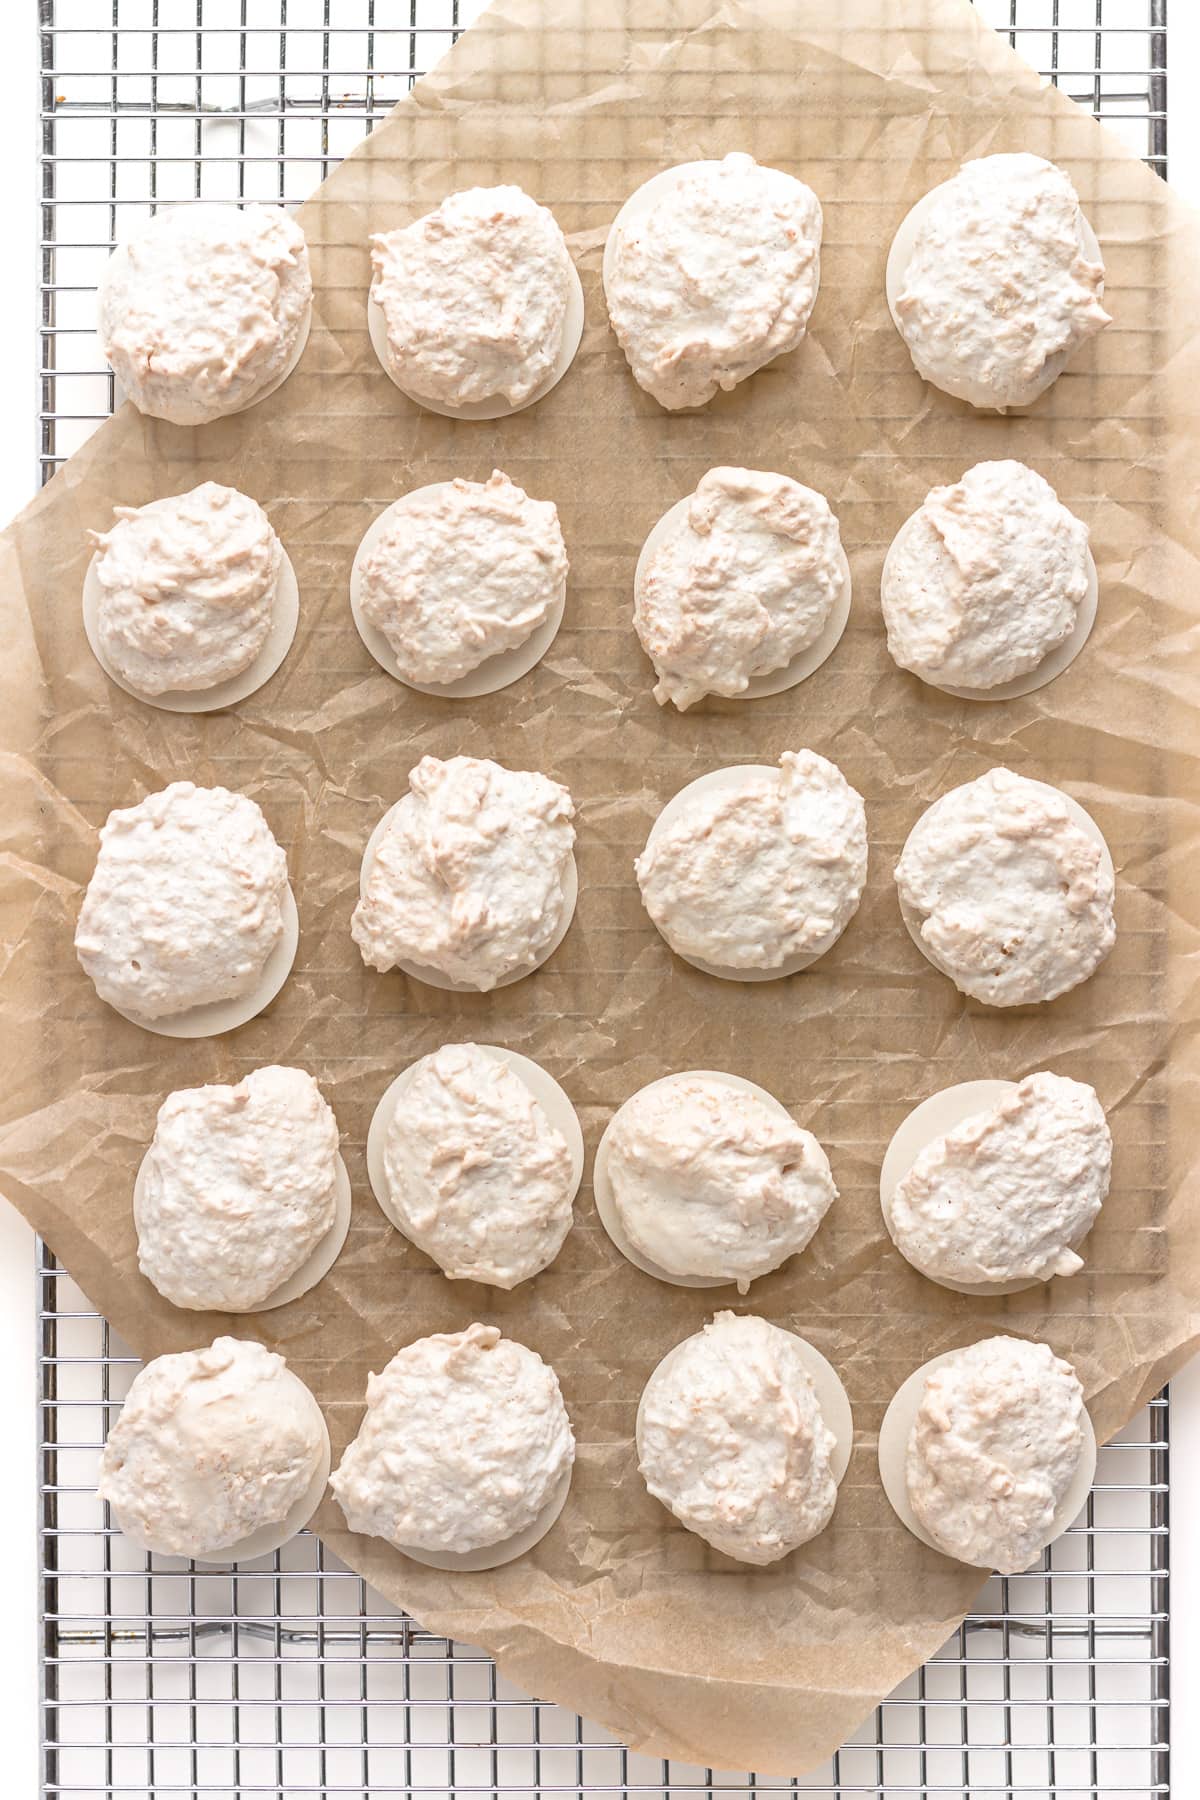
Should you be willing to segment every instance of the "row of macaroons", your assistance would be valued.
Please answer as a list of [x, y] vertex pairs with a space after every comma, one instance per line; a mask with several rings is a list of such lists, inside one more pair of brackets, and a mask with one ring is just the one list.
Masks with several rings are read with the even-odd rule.
[[[134, 1185], [133, 1212], [141, 1274], [172, 1304], [191, 1311], [261, 1312], [293, 1302], [325, 1279], [341, 1254], [351, 1222], [351, 1188], [333, 1112], [311, 1074], [270, 1064], [238, 1082], [177, 1090], [163, 1101]], [[568, 1239], [585, 1164], [584, 1135], [570, 1098], [544, 1067], [517, 1052], [474, 1043], [448, 1043], [414, 1061], [390, 1083], [374, 1110], [366, 1141], [366, 1166], [374, 1197], [388, 1222], [450, 1278], [510, 1290], [548, 1270]], [[921, 1275], [958, 1293], [991, 1296], [1032, 1288], [1083, 1269], [1079, 1247], [1094, 1226], [1109, 1190], [1113, 1145], [1104, 1110], [1091, 1086], [1046, 1070], [1020, 1080], [966, 1082], [929, 1096], [897, 1128], [881, 1163], [879, 1193], [884, 1223], [896, 1248]], [[839, 1195], [826, 1151], [770, 1092], [742, 1077], [717, 1070], [666, 1074], [635, 1092], [612, 1115], [596, 1150], [591, 1181], [598, 1219], [619, 1253], [647, 1276], [680, 1287], [750, 1286], [806, 1250]]]
[[[529, 1552], [552, 1530], [568, 1500], [577, 1445], [555, 1372], [531, 1349], [478, 1322], [461, 1331], [412, 1341], [367, 1381], [365, 1412], [335, 1471], [326, 1423], [314, 1396], [279, 1356], [256, 1341], [222, 1336], [203, 1348], [160, 1356], [137, 1374], [100, 1456], [98, 1488], [120, 1530], [148, 1552], [225, 1564], [273, 1553], [310, 1522], [330, 1485], [350, 1530], [383, 1539], [418, 1563], [467, 1572], [497, 1567]], [[836, 1370], [806, 1339], [757, 1315], [724, 1313], [668, 1352], [648, 1378], [637, 1410], [634, 1436], [639, 1470], [652, 1497], [715, 1550], [744, 1564], [769, 1566], [811, 1541], [829, 1525], [852, 1451], [855, 1427], [848, 1397]], [[1097, 1445], [1078, 1376], [1046, 1343], [995, 1335], [944, 1353], [914, 1371], [894, 1395], [877, 1434], [880, 1481], [899, 1520], [928, 1548], [972, 1565], [1014, 1574], [1028, 1568], [1083, 1508], [1094, 1475]]]
[[[637, 382], [667, 410], [699, 407], [803, 342], [819, 289], [823, 210], [804, 182], [735, 153], [662, 170], [627, 199], [608, 232], [602, 272], [610, 322]], [[1032, 401], [1056, 379], [1072, 352], [1105, 326], [1103, 259], [1067, 174], [1037, 156], [1001, 154], [972, 161], [921, 199], [896, 232], [883, 283], [894, 322], [923, 378], [976, 406], [1002, 410]], [[564, 237], [552, 214], [516, 186], [452, 192], [433, 212], [371, 239], [373, 269], [366, 314], [372, 344], [387, 376], [416, 404], [455, 418], [502, 417], [542, 399], [565, 375], [579, 346], [584, 322], [584, 295]], [[301, 360], [311, 322], [312, 284], [304, 231], [282, 208], [201, 204], [165, 208], [113, 253], [100, 289], [99, 335], [120, 387], [143, 412], [189, 426], [238, 412], [273, 393]]]
[[[108, 816], [74, 931], [77, 958], [103, 1000], [134, 1023], [167, 1036], [207, 1037], [256, 1017], [284, 987], [296, 953], [300, 927], [284, 854], [258, 805], [243, 794], [178, 782]], [[386, 812], [367, 839], [350, 931], [367, 966], [454, 991], [487, 992], [523, 979], [545, 963], [566, 938], [576, 907], [575, 809], [567, 788], [540, 773], [510, 770], [487, 759], [425, 757], [409, 773], [409, 792]], [[660, 811], [634, 868], [645, 910], [672, 951], [705, 974], [742, 982], [783, 978], [809, 966], [832, 949], [858, 910], [868, 871], [866, 805], [835, 764], [813, 751], [784, 751], [777, 766], [748, 764], [713, 771], [684, 786]], [[915, 944], [961, 991], [990, 1005], [1005, 1006], [1054, 1000], [1095, 972], [1115, 942], [1113, 862], [1101, 832], [1081, 806], [1056, 787], [996, 768], [936, 799], [913, 825], [894, 872], [902, 916]]]
[[[780, 693], [813, 675], [835, 650], [850, 615], [851, 575], [836, 518], [824, 496], [776, 472], [716, 467], [657, 522], [645, 542], [635, 570], [633, 623], [657, 679], [654, 696], [683, 710], [709, 695], [748, 700]], [[1095, 618], [1099, 586], [1085, 524], [1069, 512], [1040, 474], [1012, 460], [977, 464], [956, 483], [934, 489], [900, 529], [884, 563], [879, 592], [891, 654], [899, 666], [957, 697], [994, 701], [1032, 692], [1062, 673], [1085, 644]], [[416, 488], [388, 506], [367, 529], [354, 558], [350, 580], [350, 611], [365, 648], [388, 674], [420, 692], [450, 699], [472, 698], [507, 687], [537, 666], [563, 622], [569, 564], [555, 505], [531, 498], [499, 470], [485, 483], [460, 479]], [[91, 534], [96, 549], [85, 578], [83, 613], [89, 644], [108, 676], [134, 697], [170, 711], [207, 712], [246, 699], [282, 666], [300, 620], [300, 597], [294, 570], [263, 508], [236, 490], [210, 483], [118, 513], [110, 531]], [[972, 548], [948, 558], [945, 540]]]

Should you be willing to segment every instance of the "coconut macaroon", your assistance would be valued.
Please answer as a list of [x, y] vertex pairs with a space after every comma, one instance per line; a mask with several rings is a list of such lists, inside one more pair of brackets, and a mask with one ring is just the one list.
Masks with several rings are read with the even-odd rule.
[[382, 972], [409, 963], [434, 970], [448, 980], [486, 991], [536, 967], [559, 938], [573, 867], [574, 807], [567, 789], [539, 773], [510, 771], [491, 761], [462, 756], [443, 761], [427, 756], [409, 773], [410, 792], [392, 810], [364, 867], [361, 894], [350, 928], [366, 964]]
[[637, 1425], [639, 1468], [649, 1491], [687, 1528], [722, 1553], [748, 1564], [768, 1565], [815, 1537], [829, 1523], [837, 1500], [837, 1482], [832, 1464], [838, 1443], [823, 1414], [809, 1369], [795, 1336], [758, 1317], [725, 1312], [669, 1354], [651, 1376], [642, 1396]]
[[139, 508], [117, 506], [115, 524], [107, 533], [91, 532], [97, 588], [96, 634], [100, 650], [115, 674], [145, 695], [209, 689], [245, 671], [260, 654], [271, 630], [272, 610], [283, 557], [282, 546], [261, 505], [235, 489], [208, 481], [186, 493], [157, 500]]
[[460, 1555], [500, 1545], [535, 1526], [565, 1493], [576, 1451], [573, 1434], [555, 1373], [534, 1351], [501, 1336], [495, 1327], [473, 1324], [462, 1332], [424, 1337], [399, 1351], [379, 1374], [368, 1377], [365, 1416], [330, 1483], [351, 1530], [382, 1538], [408, 1552]]
[[[328, 1439], [320, 1409], [304, 1384], [288, 1369], [283, 1357], [257, 1343], [223, 1336], [206, 1348], [161, 1356], [145, 1366], [135, 1378], [100, 1458], [98, 1488], [121, 1530], [152, 1552], [198, 1558], [237, 1548], [266, 1527], [283, 1527], [308, 1498], [315, 1511], [327, 1466]], [[307, 1522], [307, 1515], [295, 1519], [295, 1530]]]
[[507, 1290], [545, 1269], [557, 1255], [570, 1229], [578, 1180], [568, 1144], [519, 1073], [475, 1043], [449, 1044], [422, 1058], [408, 1073], [385, 1134], [383, 1160], [390, 1215], [400, 1231], [435, 1261], [450, 1279], [469, 1279]]
[[493, 657], [522, 645], [539, 629], [561, 599], [569, 565], [555, 504], [533, 499], [499, 470], [484, 484], [458, 479], [412, 495], [362, 562], [359, 577], [359, 602], [364, 616], [386, 639], [401, 678], [419, 684], [445, 684], [459, 679]]
[[826, 1154], [812, 1134], [796, 1125], [782, 1106], [758, 1090], [706, 1071], [667, 1076], [632, 1095], [613, 1117], [604, 1139], [605, 1177], [621, 1231], [639, 1254], [671, 1276], [732, 1280], [744, 1294], [751, 1282], [805, 1249], [837, 1193]]
[[1091, 583], [1087, 526], [1060, 503], [1052, 487], [1038, 473], [1017, 461], [979, 463], [955, 483], [934, 489], [900, 529], [887, 556], [881, 582], [881, 599], [890, 653], [897, 664], [933, 684], [990, 690], [1032, 671], [1072, 636]]
[[185, 1308], [248, 1311], [265, 1303], [299, 1270], [335, 1223], [339, 1168], [337, 1123], [313, 1076], [298, 1068], [270, 1066], [256, 1069], [235, 1085], [211, 1085], [175, 1091], [159, 1107], [154, 1137], [139, 1174], [134, 1203], [140, 1270], [170, 1302]]
[[1024, 1571], [1056, 1533], [1056, 1518], [1087, 1450], [1089, 1437], [1081, 1385], [1073, 1368], [1046, 1345], [998, 1335], [957, 1351], [929, 1371], [908, 1439], [905, 1466], [906, 1497], [916, 1520], [935, 1547], [960, 1561], [1009, 1574]]
[[1109, 1189], [1112, 1155], [1112, 1133], [1093, 1087], [1046, 1071], [1027, 1076], [991, 1109], [974, 1114], [924, 1147], [883, 1205], [889, 1232], [904, 1258], [932, 1279], [964, 1284], [1051, 1279], [1076, 1273], [1084, 1264], [1075, 1247], [1093, 1226]]
[[131, 807], [113, 811], [101, 831], [97, 863], [86, 891], [75, 934], [75, 951], [101, 999], [120, 1010], [151, 1021], [201, 1005], [248, 995], [258, 984], [269, 956], [285, 934], [284, 905], [289, 896], [286, 859], [258, 806], [243, 794], [178, 781]]
[[1104, 266], [1068, 175], [1054, 164], [1029, 153], [1001, 153], [965, 163], [955, 176], [929, 195], [896, 240], [912, 236], [896, 259], [893, 315], [919, 374], [938, 388], [977, 407], [1001, 409], [1031, 403], [1058, 377], [1072, 352], [1111, 322], [1103, 306]]
[[698, 162], [663, 172], [628, 201], [610, 231], [604, 266], [604, 285], [611, 323], [637, 383], [667, 410], [702, 406], [720, 390], [728, 391], [776, 357], [797, 347], [803, 338], [818, 291], [822, 216], [818, 198], [804, 183], [776, 169], [761, 166], [747, 153], [732, 153], [719, 161]]
[[779, 972], [823, 954], [837, 940], [859, 906], [867, 871], [867, 835], [864, 802], [833, 763], [809, 750], [782, 753], [779, 771], [755, 767], [730, 784], [703, 782], [651, 835], [635, 869], [644, 904], [653, 922], [676, 954], [734, 973]]
[[654, 693], [660, 704], [672, 701], [681, 712], [709, 694], [732, 697], [744, 694], [753, 679], [782, 668], [818, 640], [829, 621], [847, 578], [837, 519], [823, 496], [782, 474], [719, 466], [704, 475], [686, 507], [638, 566], [633, 623], [658, 678]]
[[102, 350], [122, 388], [140, 412], [181, 425], [198, 425], [243, 409], [278, 384], [300, 351], [310, 315], [312, 286], [306, 242], [300, 224], [279, 206], [204, 204], [175, 205], [154, 215], [139, 235], [117, 248], [106, 267], [99, 289], [99, 334]]
[[574, 271], [563, 234], [552, 214], [517, 186], [470, 189], [449, 195], [434, 211], [406, 226], [372, 237], [371, 300], [384, 315], [386, 368], [398, 385], [414, 397], [459, 407], [500, 397], [514, 408], [531, 399], [552, 374], [560, 356]]
[[1091, 976], [1115, 942], [1113, 870], [1098, 832], [1080, 823], [1081, 811], [1060, 791], [1000, 767], [934, 801], [913, 828], [894, 873], [908, 926], [927, 955], [967, 995], [992, 1005], [1008, 1006], [1053, 1000]]

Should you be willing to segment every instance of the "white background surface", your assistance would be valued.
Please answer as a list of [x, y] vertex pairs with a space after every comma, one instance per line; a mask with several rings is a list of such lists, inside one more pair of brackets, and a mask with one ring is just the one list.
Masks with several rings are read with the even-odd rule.
[[[35, 1380], [35, 1291], [32, 1235], [14, 1212], [0, 1200], [0, 1437], [5, 1453], [0, 1485], [0, 1533], [5, 1573], [0, 1595], [0, 1732], [4, 1761], [0, 1792], [14, 1800], [38, 1794], [37, 1724]], [[5, 103], [0, 112], [0, 163], [7, 175], [0, 192], [0, 239], [6, 247], [7, 273], [0, 285], [0, 325], [7, 354], [0, 360], [0, 518], [8, 518], [32, 496], [36, 486], [37, 254], [38, 44], [33, 0], [7, 0], [0, 37], [6, 63]], [[1174, 1705], [1171, 1716], [1173, 1790], [1180, 1800], [1200, 1791], [1200, 1711], [1194, 1703], [1200, 1674], [1200, 1360], [1172, 1384], [1172, 1645]], [[1169, 0], [1169, 165], [1172, 184], [1200, 204], [1200, 9], [1193, 0]], [[93, 0], [100, 27], [108, 10], [101, 0]]]

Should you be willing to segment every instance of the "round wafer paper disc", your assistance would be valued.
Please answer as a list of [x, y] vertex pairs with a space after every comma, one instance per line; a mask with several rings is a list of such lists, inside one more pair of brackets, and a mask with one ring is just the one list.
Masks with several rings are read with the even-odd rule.
[[[478, 1048], [491, 1058], [506, 1065], [523, 1082], [567, 1144], [572, 1166], [572, 1202], [581, 1183], [584, 1165], [584, 1139], [578, 1116], [569, 1098], [556, 1080], [540, 1065], [522, 1054], [493, 1045], [479, 1044]], [[368, 1130], [367, 1147], [368, 1176], [377, 1201], [388, 1220], [401, 1235], [406, 1235], [404, 1227], [393, 1208], [385, 1163], [385, 1149], [389, 1128], [417, 1066], [415, 1061], [393, 1080], [377, 1104]]]
[[[737, 1277], [672, 1273], [641, 1254], [629, 1241], [625, 1233], [613, 1191], [608, 1169], [610, 1136], [621, 1115], [622, 1107], [613, 1115], [598, 1145], [593, 1166], [593, 1194], [598, 1217], [612, 1243], [634, 1267], [655, 1279], [680, 1287], [699, 1289], [735, 1285]], [[637, 1092], [642, 1093], [689, 1076], [703, 1075], [736, 1090], [750, 1093], [793, 1125], [794, 1121], [782, 1104], [764, 1088], [747, 1079], [721, 1071], [701, 1070], [661, 1077]]]
[[[1115, 885], [1115, 870], [1110, 850], [1100, 828], [1082, 806], [1063, 790], [1041, 781], [1030, 781], [1031, 785], [1063, 802], [1071, 820], [1095, 842], [1101, 851], [1102, 863]], [[911, 907], [897, 889], [897, 896], [902, 917], [907, 930], [914, 943], [931, 965], [951, 980], [955, 980], [953, 972], [935, 955], [922, 936], [923, 914]]]
[[[849, 617], [852, 594], [851, 572], [844, 550], [839, 545], [842, 585], [825, 625], [812, 643], [799, 651], [782, 667], [752, 678], [742, 692], [732, 696], [704, 696], [746, 700], [769, 697], [793, 688], [813, 674], [828, 660], [842, 637]], [[635, 592], [640, 589], [647, 562], [660, 546], [686, 523], [692, 495], [677, 502], [657, 521], [644, 542], [635, 571]]]
[[[331, 1450], [327, 1427], [315, 1401], [305, 1388], [305, 1394], [320, 1424], [322, 1447], [318, 1465], [305, 1491], [280, 1521], [268, 1522], [236, 1542], [186, 1559], [204, 1565], [223, 1565], [246, 1562], [274, 1553], [307, 1526], [321, 1503], [329, 1478], [331, 1466]], [[133, 1533], [126, 1531], [124, 1535], [149, 1554], [157, 1556], [177, 1553], [155, 1552]]]
[[[781, 772], [778, 766], [747, 764], [711, 771], [688, 784], [668, 801], [656, 818], [647, 839], [647, 848], [677, 819], [686, 813], [697, 797], [710, 792], [738, 793], [761, 776], [778, 782]], [[761, 982], [782, 979], [808, 967], [829, 951], [841, 936], [841, 932], [817, 949], [788, 958], [780, 966], [767, 969], [735, 969], [683, 954], [670, 945], [672, 953], [702, 972], [721, 979], [743, 982]]]
[[[282, 369], [260, 390], [255, 392], [237, 406], [212, 412], [206, 418], [184, 428], [193, 430], [197, 426], [236, 416], [249, 410], [277, 391], [292, 374], [302, 358], [310, 336], [313, 312], [313, 304], [311, 298], [306, 306], [296, 341]], [[114, 373], [114, 412], [130, 397]], [[144, 415], [152, 418], [159, 415]]]
[[[1089, 638], [1095, 622], [1098, 606], [1098, 575], [1092, 553], [1087, 550], [1087, 590], [1078, 611], [1074, 628], [1066, 640], [1048, 653], [1034, 669], [1003, 683], [987, 688], [972, 688], [934, 681], [923, 675], [914, 675], [916, 679], [952, 697], [985, 702], [998, 702], [1022, 697], [1043, 688], [1065, 671], [1080, 653]], [[891, 561], [913, 521], [911, 516], [896, 535], [886, 555], [880, 585], [886, 585]]]
[[437, 698], [457, 699], [478, 697], [503, 689], [523, 677], [540, 661], [557, 635], [565, 612], [566, 580], [547, 617], [522, 644], [488, 658], [466, 674], [449, 683], [438, 684], [414, 682], [399, 671], [396, 657], [384, 633], [366, 618], [361, 604], [361, 578], [364, 562], [391, 527], [418, 496], [434, 496], [453, 486], [449, 481], [419, 487], [391, 504], [370, 526], [360, 542], [351, 568], [350, 597], [352, 618], [364, 646], [387, 673], [410, 689]]
[[[898, 1389], [886, 1411], [878, 1436], [878, 1459], [882, 1484], [894, 1512], [911, 1534], [929, 1548], [946, 1555], [921, 1526], [909, 1504], [905, 1466], [908, 1446], [929, 1374], [961, 1353], [953, 1350], [937, 1356], [915, 1371]], [[1043, 1549], [1064, 1532], [1084, 1508], [1094, 1479], [1098, 1452], [1094, 1430], [1086, 1406], [1083, 1412], [1083, 1441], [1078, 1468], [1055, 1514], [1050, 1533], [1043, 1542]]]
[[[216, 1310], [233, 1313], [257, 1313], [273, 1310], [298, 1298], [312, 1289], [332, 1268], [343, 1248], [350, 1224], [352, 1207], [350, 1179], [340, 1152], [336, 1157], [335, 1184], [335, 1215], [331, 1226], [299, 1267], [266, 1298], [251, 1306], [239, 1307], [223, 1302], [193, 1310]], [[139, 1167], [134, 1190], [135, 1208], [143, 1188], [148, 1152]]]
[[[528, 966], [514, 971], [496, 983], [496, 988], [507, 987], [531, 974], [552, 956], [564, 940], [573, 918], [578, 896], [578, 872], [573, 853], [568, 862], [564, 879], [563, 901], [555, 931], [544, 953]], [[452, 980], [431, 966], [404, 960], [396, 963], [395, 968], [415, 979], [445, 991], [475, 993], [482, 991], [471, 984]], [[396, 802], [381, 819], [370, 835], [363, 855], [360, 877], [360, 896], [364, 894], [376, 850], [393, 815], [401, 802]]]
[[285, 889], [281, 907], [283, 926], [281, 937], [266, 960], [257, 982], [248, 992], [231, 999], [202, 1004], [180, 1012], [151, 1019], [119, 1007], [112, 1008], [130, 1022], [157, 1035], [185, 1039], [211, 1037], [231, 1031], [248, 1022], [266, 1009], [281, 991], [292, 969], [299, 941], [299, 920], [295, 899], [289, 883]]
[[[823, 1420], [835, 1439], [835, 1447], [830, 1459], [830, 1467], [836, 1484], [840, 1485], [848, 1467], [853, 1447], [853, 1416], [844, 1385], [832, 1365], [815, 1346], [797, 1334], [789, 1332], [812, 1382]], [[694, 1340], [690, 1338], [672, 1349], [660, 1362], [650, 1379], [670, 1366], [673, 1360]], [[636, 1419], [636, 1433], [639, 1462], [642, 1456], [642, 1419], [645, 1394], [644, 1389]]]
[[426, 410], [452, 419], [486, 421], [509, 417], [536, 404], [552, 391], [567, 373], [580, 347], [584, 322], [584, 297], [578, 272], [571, 261], [568, 295], [558, 355], [550, 371], [527, 399], [515, 405], [498, 395], [480, 401], [455, 405], [431, 398], [403, 385], [396, 377], [389, 364], [387, 349], [387, 325], [383, 308], [368, 294], [367, 309], [368, 334], [378, 362], [393, 384], [412, 401]]
[[[890, 247], [885, 269], [885, 291], [891, 317], [902, 339], [906, 336], [896, 302], [904, 289], [907, 273], [919, 232], [925, 220], [938, 204], [945, 189], [951, 184], [947, 181], [937, 185], [916, 202], [898, 226]], [[1094, 230], [1080, 211], [1077, 232], [1080, 248], [1087, 259], [1094, 262], [1103, 262], [1102, 254]], [[1045, 380], [1037, 395], [1021, 405], [1030, 404], [1055, 381], [1066, 365], [1070, 353], [1062, 352], [1048, 359], [1044, 368]], [[997, 408], [993, 399], [984, 394], [978, 400], [964, 394], [954, 395], [983, 410], [1004, 411], [1004, 407]]]
[[530, 1551], [549, 1533], [563, 1511], [570, 1491], [572, 1468], [567, 1468], [559, 1479], [549, 1499], [529, 1526], [497, 1544], [465, 1552], [437, 1551], [406, 1545], [395, 1546], [406, 1556], [433, 1569], [479, 1572], [498, 1567], [516, 1560]]
[[[881, 1206], [886, 1227], [893, 1237], [890, 1200], [898, 1183], [908, 1171], [922, 1150], [973, 1115], [990, 1111], [1016, 1088], [1016, 1082], [982, 1080], [958, 1084], [929, 1097], [909, 1114], [892, 1137], [885, 1154], [880, 1177]], [[947, 1289], [969, 1295], [1005, 1295], [1043, 1285], [1037, 1277], [992, 1282], [962, 1283], [930, 1274], [919, 1267], [917, 1272]]]
[[300, 613], [298, 584], [293, 565], [284, 550], [272, 603], [270, 630], [262, 649], [244, 671], [211, 687], [197, 690], [174, 689], [151, 695], [133, 686], [106, 660], [99, 640], [98, 619], [102, 590], [97, 575], [97, 556], [89, 563], [83, 590], [83, 621], [89, 645], [103, 672], [121, 689], [147, 705], [175, 713], [204, 713], [228, 707], [250, 697], [266, 684], [280, 668], [294, 641]]

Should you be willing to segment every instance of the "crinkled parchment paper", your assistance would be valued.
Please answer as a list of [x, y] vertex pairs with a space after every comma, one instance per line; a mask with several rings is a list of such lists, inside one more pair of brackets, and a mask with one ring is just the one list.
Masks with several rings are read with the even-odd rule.
[[[334, 1550], [428, 1627], [488, 1647], [518, 1684], [603, 1722], [624, 1740], [704, 1764], [790, 1775], [816, 1763], [960, 1621], [979, 1578], [924, 1549], [894, 1522], [874, 1470], [874, 1436], [887, 1399], [922, 1359], [998, 1329], [1044, 1338], [1081, 1368], [1100, 1433], [1109, 1436], [1191, 1351], [1197, 1336], [1200, 1251], [1195, 1168], [1200, 1122], [1195, 1006], [1198, 933], [1197, 487], [1200, 282], [1196, 227], [1164, 186], [1067, 100], [1047, 90], [961, 0], [502, 0], [305, 206], [316, 284], [314, 333], [297, 374], [246, 415], [188, 431], [122, 411], [71, 461], [3, 538], [4, 1025], [0, 1182], [124, 1337], [146, 1357], [235, 1329], [278, 1347], [319, 1395], [338, 1450], [357, 1427], [366, 1376], [415, 1335], [491, 1320], [545, 1355], [559, 1373], [580, 1441], [575, 1485], [564, 1518], [532, 1556], [489, 1575], [440, 1575], [345, 1530], [331, 1501], [319, 1521]], [[655, 1285], [617, 1257], [582, 1191], [576, 1225], [553, 1269], [509, 1295], [445, 1279], [383, 1221], [366, 1183], [362, 1143], [374, 1103], [400, 1067], [444, 1041], [472, 1037], [532, 1054], [566, 1086], [594, 1144], [611, 1111], [638, 1085], [676, 1067], [725, 1066], [769, 1086], [827, 1146], [842, 1194], [806, 1255], [756, 1285], [749, 1300]], [[295, 974], [269, 1013], [218, 1042], [173, 1042], [142, 1033], [99, 1004], [72, 956], [72, 926], [106, 812], [180, 777], [227, 784], [256, 797], [287, 850], [303, 926]], [[335, 1106], [356, 1194], [346, 1253], [314, 1294], [257, 1320], [175, 1312], [138, 1276], [130, 1208], [134, 1172], [170, 1088], [238, 1077], [268, 1060], [310, 1067]], [[1028, 413], [984, 418], [920, 383], [886, 313], [882, 276], [889, 237], [910, 203], [969, 156], [1024, 147], [1069, 169], [1104, 245], [1114, 323]], [[599, 274], [605, 228], [631, 189], [662, 166], [739, 148], [806, 178], [826, 209], [821, 293], [805, 344], [698, 414], [668, 417], [634, 386], [606, 323]], [[533, 978], [488, 997], [452, 995], [364, 970], [347, 931], [364, 840], [422, 752], [482, 754], [567, 781], [579, 805], [579, 914], [560, 952]], [[1046, 1067], [1093, 1082], [1110, 1111], [1117, 1145], [1113, 1189], [1078, 1278], [997, 1302], [957, 1297], [919, 1278], [890, 1247], [876, 1197], [881, 1151], [906, 1110], [944, 1084]], [[639, 1390], [657, 1360], [723, 1302], [749, 1307], [811, 1338], [840, 1369], [855, 1408], [857, 1445], [831, 1529], [773, 1569], [739, 1569], [675, 1526], [638, 1480], [631, 1432]], [[700, 771], [808, 745], [834, 758], [867, 799], [873, 863], [861, 914], [814, 969], [774, 985], [720, 984], [673, 960], [642, 911], [630, 865], [660, 804]], [[660, 712], [630, 622], [632, 568], [648, 527], [713, 464], [783, 469], [827, 494], [839, 514], [855, 582], [849, 632], [817, 677], [774, 699]], [[905, 834], [926, 803], [998, 762], [1066, 786], [1104, 828], [1119, 867], [1119, 944], [1095, 979], [1050, 1007], [993, 1013], [964, 999], [922, 960], [901, 926], [890, 873]], [[885, 547], [929, 487], [989, 455], [1028, 460], [1089, 523], [1103, 594], [1088, 648], [1052, 687], [1007, 704], [964, 704], [923, 687], [889, 663], [876, 596]], [[376, 366], [365, 327], [369, 231], [408, 222], [456, 187], [517, 181], [557, 212], [587, 289], [587, 328], [575, 368], [547, 400], [507, 422], [457, 423], [416, 410]], [[298, 644], [270, 686], [229, 714], [181, 718], [140, 706], [106, 681], [88, 653], [79, 612], [88, 526], [209, 477], [235, 484], [264, 502], [298, 569], [303, 604]], [[372, 517], [408, 487], [496, 467], [559, 507], [572, 563], [566, 625], [539, 670], [508, 691], [461, 704], [423, 698], [387, 678], [359, 645], [346, 597], [353, 550]]]

